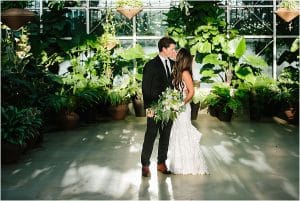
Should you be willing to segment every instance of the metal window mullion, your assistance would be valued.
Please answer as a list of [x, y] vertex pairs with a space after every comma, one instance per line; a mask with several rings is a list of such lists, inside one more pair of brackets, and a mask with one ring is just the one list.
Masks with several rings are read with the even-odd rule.
[[89, 7], [90, 3], [89, 0], [86, 0], [86, 6], [87, 4], [85, 11], [86, 9], [86, 30], [87, 34], [90, 34], [90, 22], [89, 9], [90, 11]]
[[39, 7], [40, 12], [39, 10], [40, 24], [40, 33], [43, 33], [43, 24], [42, 20], [43, 10], [43, 1], [41, 1]]
[[227, 3], [226, 12], [227, 10], [226, 20], [227, 24], [228, 28], [227, 26], [227, 31], [229, 31], [231, 27], [230, 22], [231, 7], [231, 0], [228, 0]]
[[275, 79], [276, 81], [277, 75], [277, 39], [276, 35], [277, 35], [276, 13], [275, 14], [276, 8], [276, 0], [273, 0], [273, 58], [272, 73], [273, 79]]

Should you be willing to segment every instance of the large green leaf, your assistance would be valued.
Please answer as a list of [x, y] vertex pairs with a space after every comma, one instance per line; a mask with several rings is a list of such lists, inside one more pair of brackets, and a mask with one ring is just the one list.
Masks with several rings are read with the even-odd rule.
[[206, 42], [200, 43], [202, 42], [198, 43], [197, 50], [201, 53], [211, 53], [212, 46], [211, 45], [207, 40]]
[[223, 61], [219, 59], [217, 54], [210, 54], [208, 55], [203, 58], [203, 60], [202, 64], [209, 64], [220, 65], [224, 64], [224, 61]]
[[201, 75], [205, 77], [216, 77], [217, 76], [213, 70], [205, 70], [201, 72]]
[[144, 51], [143, 47], [141, 45], [137, 44], [136, 43], [135, 47], [132, 47], [126, 50], [122, 51], [119, 52], [119, 54], [123, 59], [127, 60], [131, 60], [139, 58], [143, 58], [145, 54]]
[[292, 44], [290, 50], [292, 52], [294, 52], [298, 50], [300, 45], [300, 37], [296, 39], [295, 40]]
[[190, 50], [190, 51], [192, 55], [196, 55], [198, 47], [197, 44], [195, 45], [193, 45]]
[[263, 58], [260, 57], [255, 55], [246, 55], [243, 57], [246, 63], [252, 66], [257, 67], [267, 67], [268, 65]]
[[252, 84], [254, 84], [255, 80], [256, 80], [256, 76], [253, 75], [253, 72], [251, 68], [249, 67], [242, 66], [238, 65], [236, 65], [235, 68], [235, 73], [237, 77], [248, 82]]
[[235, 57], [239, 58], [245, 53], [246, 49], [246, 42], [244, 37], [237, 37], [239, 38], [235, 38], [229, 41], [228, 46], [229, 49], [228, 50], [229, 55], [235, 56]]

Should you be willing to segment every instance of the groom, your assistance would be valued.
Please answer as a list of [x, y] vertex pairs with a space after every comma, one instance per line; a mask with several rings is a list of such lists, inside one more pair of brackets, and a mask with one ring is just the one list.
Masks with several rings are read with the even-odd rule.
[[159, 97], [162, 93], [168, 87], [172, 87], [172, 69], [174, 62], [168, 58], [173, 58], [176, 54], [175, 47], [176, 49], [176, 42], [172, 38], [168, 37], [162, 37], [158, 43], [159, 55], [153, 59], [146, 63], [143, 71], [142, 92], [143, 92], [144, 106], [146, 108], [147, 118], [147, 126], [145, 134], [141, 157], [142, 169], [142, 176], [147, 177], [151, 176], [149, 168], [151, 153], [152, 153], [154, 142], [156, 138], [158, 130], [160, 135], [159, 142], [157, 162], [157, 170], [165, 174], [170, 174], [167, 168], [165, 163], [167, 156], [170, 134], [172, 125], [171, 121], [166, 124], [162, 124], [161, 122], [155, 122], [153, 116], [153, 112], [150, 108], [152, 104], [158, 101]]

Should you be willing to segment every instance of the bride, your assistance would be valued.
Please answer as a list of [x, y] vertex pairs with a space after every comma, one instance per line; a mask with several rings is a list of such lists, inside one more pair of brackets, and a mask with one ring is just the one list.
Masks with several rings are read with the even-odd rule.
[[173, 84], [175, 88], [183, 93], [184, 101], [186, 108], [182, 113], [180, 113], [174, 122], [171, 131], [169, 146], [168, 158], [170, 163], [170, 171], [175, 174], [209, 174], [208, 169], [206, 164], [205, 159], [200, 147], [200, 141], [202, 134], [192, 125], [191, 120], [191, 108], [189, 103], [192, 98], [194, 94], [194, 89], [192, 77], [192, 65], [193, 57], [187, 49], [181, 48], [176, 57], [176, 61], [173, 70], [173, 75], [174, 77]]

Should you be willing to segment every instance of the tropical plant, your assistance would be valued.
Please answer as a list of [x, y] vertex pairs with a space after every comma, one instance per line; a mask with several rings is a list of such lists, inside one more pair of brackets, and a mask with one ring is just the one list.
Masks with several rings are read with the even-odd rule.
[[39, 129], [41, 128], [42, 124], [41, 113], [38, 109], [34, 108], [29, 108], [21, 109], [13, 106], [10, 106], [6, 107], [1, 107], [1, 139], [12, 144], [23, 145], [24, 145], [26, 139], [28, 139], [39, 133]]
[[21, 8], [23, 9], [29, 6], [31, 6], [32, 2], [32, 0], [27, 0], [25, 1], [1, 1], [1, 9], [2, 11], [12, 8]]
[[232, 111], [235, 113], [242, 107], [242, 103], [241, 102], [235, 95], [235, 90], [233, 89], [225, 83], [215, 83], [212, 87], [210, 94], [206, 96], [205, 100], [204, 101], [206, 105], [213, 107], [218, 108], [218, 110], [226, 113], [227, 112]]
[[[125, 73], [129, 75], [130, 75], [130, 84], [129, 89], [130, 87], [130, 93], [133, 97], [140, 98], [142, 97], [141, 88], [141, 87], [143, 68], [146, 62], [152, 58], [150, 55], [146, 55], [144, 51], [144, 50], [140, 44], [136, 44], [134, 47], [130, 47], [125, 50], [122, 48], [117, 49], [115, 53], [119, 59], [115, 66], [122, 66], [122, 69], [117, 69], [117, 67], [115, 69], [114, 73]], [[119, 71], [122, 70], [122, 72]]]
[[185, 47], [190, 48], [194, 45], [189, 42], [195, 35], [195, 31], [200, 25], [214, 24], [218, 25], [224, 23], [220, 19], [223, 14], [224, 16], [224, 10], [217, 5], [218, 1], [184, 1], [180, 1], [179, 5], [172, 6], [166, 14], [167, 18], [165, 21], [167, 26], [167, 32], [181, 47]]
[[117, 8], [122, 7], [141, 7], [143, 6], [143, 2], [140, 0], [117, 0], [116, 2], [116, 6]]
[[112, 88], [108, 90], [107, 99], [108, 102], [112, 104], [111, 105], [115, 106], [121, 104], [128, 104], [131, 99], [131, 95], [129, 89], [130, 81], [130, 77], [128, 74], [125, 74], [121, 75], [116, 75], [114, 78]]
[[295, 0], [282, 0], [278, 6], [282, 8], [286, 8], [291, 10], [292, 9], [299, 9], [299, 1]]
[[2, 46], [1, 49], [2, 49], [1, 54], [2, 59], [1, 60], [1, 66], [2, 66], [1, 70], [8, 72], [15, 73], [22, 73], [29, 62], [30, 58], [32, 54], [30, 53], [31, 47], [28, 42], [28, 34], [27, 29], [23, 28], [19, 31], [12, 31], [6, 26], [2, 24], [1, 27], [2, 36], [1, 39]]
[[293, 66], [288, 66], [287, 68], [286, 66], [278, 77], [278, 86], [280, 90], [280, 94], [279, 92], [276, 97], [278, 101], [282, 102], [286, 106], [294, 105], [298, 105], [299, 101], [299, 97], [298, 99], [299, 93], [299, 68], [291, 67]]
[[[232, 80], [236, 80], [255, 79], [255, 76], [260, 74], [262, 67], [268, 67], [267, 63], [260, 57], [255, 55], [246, 55], [246, 42], [244, 37], [235, 37], [229, 40], [223, 35], [215, 35], [212, 42], [207, 43], [207, 46], [202, 47], [199, 52], [207, 55], [201, 60], [204, 65], [201, 70], [202, 78], [202, 82], [213, 82], [213, 78], [217, 77], [221, 78], [222, 82], [226, 82], [230, 84]], [[215, 45], [214, 49], [214, 53], [210, 53], [212, 48], [211, 44]]]

